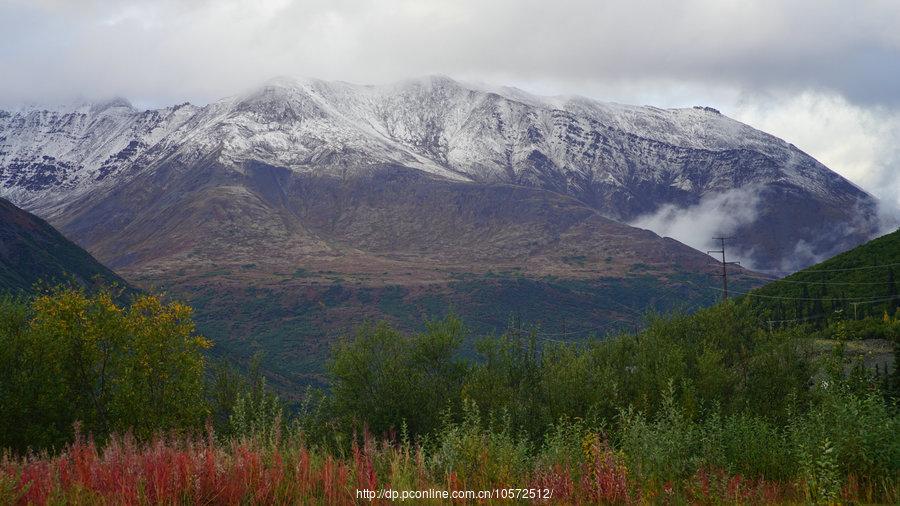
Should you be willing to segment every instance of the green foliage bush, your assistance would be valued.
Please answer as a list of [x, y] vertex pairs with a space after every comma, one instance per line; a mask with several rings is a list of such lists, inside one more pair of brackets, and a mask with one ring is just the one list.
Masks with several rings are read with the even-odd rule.
[[812, 337], [826, 339], [861, 340], [873, 339], [900, 340], [900, 312], [896, 316], [887, 318], [883, 315], [879, 317], [870, 317], [859, 320], [841, 320], [831, 323], [820, 330], [810, 333]]
[[707, 467], [724, 470], [731, 475], [739, 475], [751, 478], [762, 478], [780, 480], [788, 480], [793, 476], [796, 469], [796, 458], [791, 449], [789, 435], [782, 428], [759, 416], [744, 414], [730, 414], [722, 417], [713, 412], [701, 425], [700, 454], [703, 458], [703, 464]]
[[[869, 477], [875, 479], [895, 476], [900, 467], [900, 420], [893, 406], [887, 405], [877, 392], [861, 394], [853, 392], [847, 385], [839, 382], [824, 383], [818, 390], [818, 398], [811, 410], [791, 423], [790, 430], [793, 445], [807, 467], [830, 454], [843, 476]], [[811, 474], [813, 469], [805, 469]]]
[[692, 420], [674, 402], [674, 388], [670, 385], [661, 409], [655, 420], [650, 420], [640, 412], [636, 412], [633, 408], [625, 410], [621, 413], [619, 444], [626, 456], [628, 468], [644, 481], [659, 484], [689, 477], [699, 467], [701, 434], [699, 425]]
[[360, 429], [365, 427], [379, 434], [398, 429], [401, 422], [405, 422], [413, 434], [425, 434], [439, 427], [441, 414], [447, 406], [458, 410], [460, 386], [467, 367], [457, 351], [464, 335], [464, 328], [458, 319], [451, 317], [446, 320], [427, 324], [425, 332], [411, 336], [405, 336], [385, 324], [361, 326], [354, 339], [340, 341], [336, 346], [328, 366], [332, 382], [334, 402], [337, 416]]
[[[354, 340], [344, 341], [333, 351], [332, 382], [338, 415], [366, 424], [376, 432], [398, 427], [399, 421], [406, 419], [412, 434], [426, 433], [436, 428], [436, 418], [424, 415], [422, 407], [438, 413], [448, 406], [458, 407], [463, 399], [473, 400], [486, 413], [505, 413], [516, 427], [524, 429], [532, 439], [539, 440], [550, 426], [563, 417], [581, 418], [594, 426], [613, 421], [621, 410], [630, 406], [652, 418], [662, 407], [662, 394], [672, 384], [677, 401], [691, 419], [713, 409], [724, 414], [747, 413], [784, 422], [793, 407], [808, 402], [808, 387], [815, 368], [807, 342], [791, 330], [772, 334], [755, 327], [752, 314], [743, 307], [730, 305], [702, 311], [692, 316], [653, 317], [644, 332], [582, 343], [541, 342], [537, 336], [516, 331], [478, 341], [474, 362], [459, 359], [463, 328], [453, 319], [441, 325], [452, 325], [453, 333], [436, 333], [437, 325], [419, 336], [405, 337], [385, 326], [363, 328]], [[443, 371], [438, 375], [428, 375], [426, 371]], [[427, 361], [415, 358], [426, 352]]]
[[558, 466], [562, 468], [578, 470], [579, 466], [585, 459], [585, 447], [592, 436], [596, 435], [595, 428], [591, 427], [582, 419], [571, 419], [567, 417], [563, 417], [547, 429], [537, 460], [538, 464], [547, 468]]
[[190, 308], [178, 303], [163, 303], [157, 296], [137, 296], [128, 307], [118, 307], [109, 291], [88, 295], [79, 289], [59, 288], [36, 297], [30, 302], [7, 298], [0, 301], [0, 403], [0, 447], [17, 449], [58, 447], [72, 438], [74, 422], [81, 422], [83, 430], [101, 438], [108, 433], [132, 431], [138, 437], [146, 438], [156, 431], [201, 426], [207, 414], [203, 393], [204, 358], [201, 352], [211, 344], [195, 333]]
[[248, 381], [237, 390], [233, 405], [230, 410], [227, 428], [224, 435], [241, 438], [254, 438], [258, 441], [274, 445], [281, 436], [282, 425], [284, 421], [284, 410], [279, 397], [267, 389], [266, 382], [259, 369], [259, 359], [255, 358], [251, 366]]
[[[748, 305], [731, 303], [685, 315], [651, 317], [645, 331], [581, 343], [545, 342], [535, 334], [513, 331], [478, 341], [474, 362], [458, 359], [462, 328], [455, 319], [430, 328], [451, 328], [455, 331], [404, 337], [385, 326], [369, 328], [335, 348], [332, 372], [336, 417], [384, 432], [406, 420], [413, 436], [429, 443], [441, 470], [500, 477], [500, 470], [473, 469], [485, 448], [491, 448], [492, 464], [508, 470], [516, 458], [576, 469], [583, 456], [585, 438], [600, 437], [621, 451], [631, 475], [651, 487], [690, 479], [702, 470], [715, 470], [750, 479], [806, 480], [809, 500], [829, 499], [851, 475], [886, 480], [898, 472], [896, 412], [876, 393], [858, 394], [875, 386], [871, 373], [832, 366], [816, 354], [803, 326], [773, 331], [762, 328]], [[440, 381], [421, 373], [422, 363], [432, 363], [430, 370], [450, 371]], [[417, 406], [433, 412], [441, 411], [445, 422], [438, 428]], [[817, 387], [827, 378], [833, 388], [826, 392]]]
[[465, 402], [462, 408], [462, 418], [460, 422], [454, 422], [447, 416], [442, 428], [434, 436], [433, 445], [426, 441], [426, 446], [432, 447], [430, 466], [441, 474], [446, 475], [453, 473], [463, 485], [473, 488], [490, 488], [499, 484], [513, 484], [516, 476], [521, 476], [530, 466], [532, 451], [532, 444], [524, 435], [517, 433], [506, 416], [483, 418], [479, 408], [472, 402]]

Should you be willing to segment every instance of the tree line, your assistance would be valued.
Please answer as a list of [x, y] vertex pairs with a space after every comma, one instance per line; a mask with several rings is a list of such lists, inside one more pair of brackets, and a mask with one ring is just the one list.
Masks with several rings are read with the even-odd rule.
[[[897, 405], [900, 380], [896, 369], [875, 371], [846, 355], [841, 344], [824, 353], [803, 324], [775, 330], [761, 325], [756, 309], [747, 302], [730, 302], [690, 314], [649, 315], [645, 330], [571, 343], [542, 340], [537, 333], [514, 328], [500, 335], [477, 337], [473, 355], [464, 344], [473, 338], [461, 320], [452, 316], [425, 324], [422, 332], [405, 334], [384, 323], [364, 325], [335, 344], [328, 365], [328, 390], [307, 389], [300, 406], [287, 406], [268, 389], [257, 365], [245, 377], [222, 365], [210, 365], [204, 353], [213, 344], [196, 332], [189, 307], [152, 295], [138, 295], [121, 305], [108, 290], [92, 294], [63, 286], [29, 299], [0, 297], [0, 447], [16, 452], [64, 447], [80, 430], [102, 441], [111, 434], [129, 432], [140, 441], [164, 432], [198, 436], [210, 431], [225, 439], [251, 437], [275, 441], [289, 433], [337, 455], [344, 455], [358, 435], [371, 432], [389, 441], [410, 441], [436, 452], [465, 434], [490, 434], [514, 448], [545, 447], [566, 430], [599, 435], [634, 461], [634, 466], [653, 479], [679, 479], [696, 471], [701, 462], [767, 478], [784, 479], [822, 459], [829, 459], [829, 479], [839, 483], [850, 475], [892, 480], [900, 468]], [[897, 322], [874, 319], [872, 325], [882, 325], [898, 353]]]

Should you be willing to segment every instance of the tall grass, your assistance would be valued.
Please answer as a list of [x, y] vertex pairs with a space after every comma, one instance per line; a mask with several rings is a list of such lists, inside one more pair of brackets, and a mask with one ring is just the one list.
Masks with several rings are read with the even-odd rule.
[[[823, 502], [900, 502], [896, 457], [896, 422], [867, 404], [869, 400], [851, 395], [841, 403], [847, 414], [860, 413], [860, 422], [833, 418], [835, 428], [824, 432], [811, 429], [817, 422], [804, 415], [788, 430], [781, 430], [763, 419], [737, 416], [692, 422], [672, 402], [651, 420], [633, 411], [623, 412], [620, 429], [597, 428], [580, 419], [561, 419], [537, 445], [511, 428], [507, 419], [486, 417], [473, 405], [466, 406], [466, 415], [459, 423], [447, 419], [440, 431], [412, 442], [403, 428], [394, 438], [376, 438], [366, 431], [353, 437], [346, 451], [310, 443], [302, 431], [262, 430], [261, 435], [214, 437], [211, 428], [204, 438], [160, 436], [141, 444], [129, 435], [111, 437], [102, 447], [81, 435], [55, 456], [47, 453], [0, 457], [0, 504], [358, 504], [357, 490], [476, 490], [508, 487], [550, 489], [553, 504], [653, 504], [661, 502], [703, 504], [753, 504]], [[884, 437], [860, 437], [849, 428], [858, 423], [876, 424]], [[870, 462], [870, 468], [847, 467], [847, 451], [855, 461]]]

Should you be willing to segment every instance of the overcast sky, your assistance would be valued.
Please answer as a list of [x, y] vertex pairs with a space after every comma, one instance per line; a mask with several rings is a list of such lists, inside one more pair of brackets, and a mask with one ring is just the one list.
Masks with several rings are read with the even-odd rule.
[[888, 203], [900, 207], [900, 0], [631, 0], [611, 1], [449, 0], [445, 1], [247, 0], [0, 0], [0, 104], [125, 96], [137, 104], [151, 106], [187, 101], [202, 103], [239, 92], [279, 74], [375, 83], [434, 73], [499, 85], [512, 85], [540, 94], [582, 94], [596, 99], [670, 107], [700, 104], [715, 106], [728, 115], [787, 139]]

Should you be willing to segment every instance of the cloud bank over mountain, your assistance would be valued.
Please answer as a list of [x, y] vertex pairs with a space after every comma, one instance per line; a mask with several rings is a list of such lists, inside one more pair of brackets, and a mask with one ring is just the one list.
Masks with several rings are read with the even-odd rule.
[[288, 74], [364, 82], [394, 81], [398, 78], [435, 73], [484, 78], [497, 82], [551, 78], [572, 83], [638, 81], [699, 83], [748, 89], [822, 89], [836, 92], [857, 103], [900, 103], [900, 36], [895, 28], [900, 17], [900, 4], [890, 1], [841, 2], [836, 0], [754, 1], [688, 0], [674, 4], [662, 0], [576, 1], [560, 4], [531, 0], [421, 2], [408, 0], [382, 2], [261, 0], [247, 1], [104, 0], [54, 1], [12, 0], [0, 8], [3, 32], [18, 43], [5, 45], [0, 60], [5, 77], [0, 93], [10, 95], [70, 90], [151, 97], [177, 92], [212, 98], [257, 84], [261, 76]]

